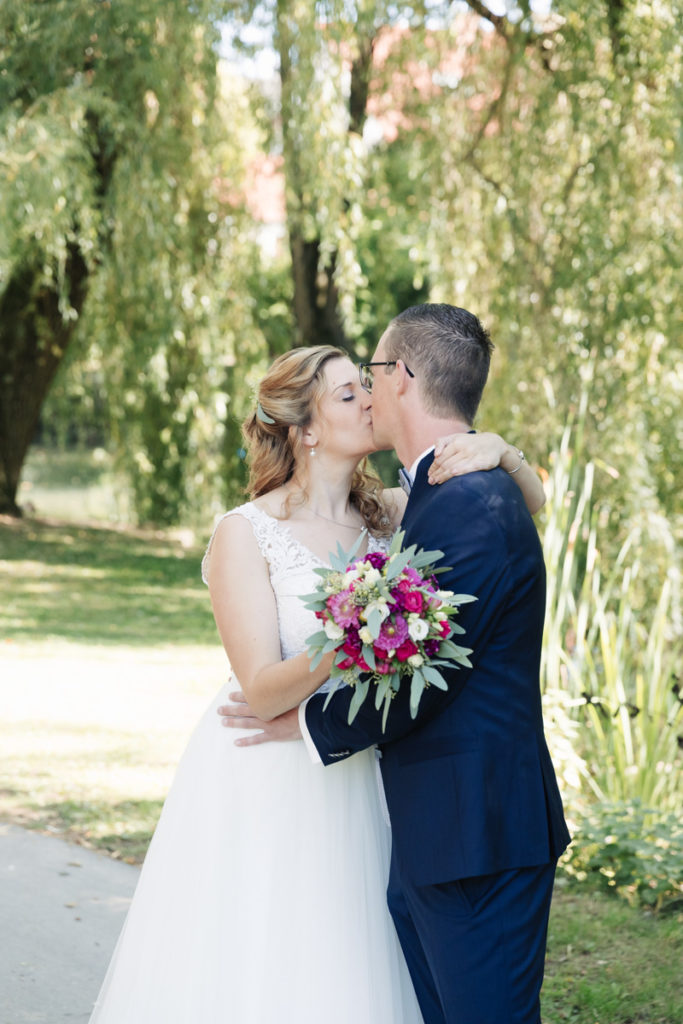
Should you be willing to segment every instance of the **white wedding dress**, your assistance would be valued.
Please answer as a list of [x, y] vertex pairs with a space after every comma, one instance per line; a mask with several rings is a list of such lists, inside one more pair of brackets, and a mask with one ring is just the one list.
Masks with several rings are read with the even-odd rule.
[[[134, 898], [91, 1019], [91, 1024], [418, 1024], [422, 1020], [385, 900], [391, 837], [382, 813], [373, 751], [369, 749], [328, 768], [313, 764], [302, 742], [268, 743], [248, 748], [235, 748], [236, 731], [223, 729], [215, 710], [235, 686], [234, 680], [221, 689], [200, 721], [181, 760], [146, 858]], [[277, 603], [283, 659], [301, 652], [317, 621], [299, 598], [312, 591], [319, 578], [312, 570], [324, 564], [291, 535], [287, 527], [249, 502], [227, 514], [240, 514], [250, 522], [269, 571]]]

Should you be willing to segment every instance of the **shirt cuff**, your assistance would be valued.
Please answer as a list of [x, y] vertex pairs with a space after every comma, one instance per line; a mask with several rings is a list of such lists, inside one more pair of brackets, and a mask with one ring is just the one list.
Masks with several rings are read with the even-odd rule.
[[305, 711], [309, 698], [308, 698], [300, 704], [298, 710], [298, 717], [301, 734], [310, 758], [313, 763], [322, 764], [322, 760], [312, 739], [306, 723]]

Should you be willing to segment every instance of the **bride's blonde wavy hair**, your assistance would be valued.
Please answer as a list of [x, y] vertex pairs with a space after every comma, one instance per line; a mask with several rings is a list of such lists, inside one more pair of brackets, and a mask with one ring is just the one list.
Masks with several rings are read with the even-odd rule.
[[[250, 473], [247, 489], [252, 500], [286, 483], [293, 476], [297, 461], [304, 457], [303, 434], [326, 391], [326, 383], [322, 367], [333, 358], [347, 358], [347, 353], [332, 346], [313, 346], [294, 349], [276, 358], [258, 387], [257, 410], [246, 418], [242, 426]], [[364, 458], [355, 471], [351, 483], [350, 501], [359, 511], [368, 529], [377, 536], [388, 536], [392, 529], [386, 506], [382, 497], [383, 484]]]

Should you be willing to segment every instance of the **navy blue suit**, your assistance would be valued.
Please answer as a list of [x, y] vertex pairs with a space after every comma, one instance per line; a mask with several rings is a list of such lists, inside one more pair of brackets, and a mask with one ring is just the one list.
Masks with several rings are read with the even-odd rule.
[[323, 763], [329, 764], [377, 742], [380, 746], [382, 775], [392, 826], [392, 856], [389, 902], [427, 1024], [532, 1024], [539, 1020], [538, 995], [542, 979], [547, 921], [555, 864], [570, 839], [543, 730], [539, 673], [545, 602], [545, 570], [537, 532], [517, 486], [502, 469], [470, 474], [430, 487], [426, 478], [432, 455], [421, 460], [403, 519], [406, 545], [442, 550], [448, 571], [438, 576], [441, 587], [476, 596], [478, 601], [462, 606], [456, 619], [467, 631], [455, 640], [472, 649], [472, 667], [446, 670], [448, 692], [430, 686], [423, 694], [416, 721], [410, 717], [408, 686], [392, 701], [385, 732], [370, 696], [351, 725], [347, 723], [350, 688], [339, 689], [323, 712], [324, 696], [313, 696], [306, 706], [306, 723]]

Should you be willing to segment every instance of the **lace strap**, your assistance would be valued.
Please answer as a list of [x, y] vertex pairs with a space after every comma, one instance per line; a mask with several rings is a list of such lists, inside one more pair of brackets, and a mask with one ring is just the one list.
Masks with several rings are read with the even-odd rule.
[[201, 575], [204, 583], [208, 585], [208, 571], [212, 546], [218, 528], [225, 518], [235, 515], [240, 515], [250, 523], [259, 549], [265, 560], [270, 564], [270, 555], [273, 549], [274, 534], [277, 528], [277, 522], [252, 503], [249, 502], [228, 511], [219, 517], [216, 523], [201, 563]]

